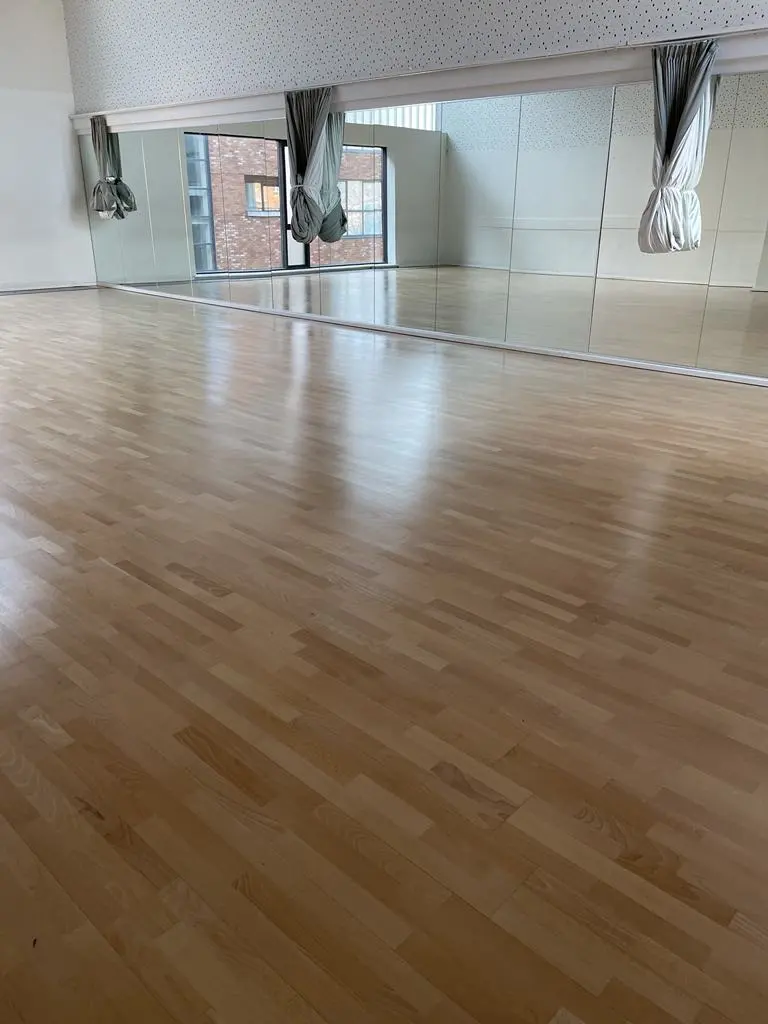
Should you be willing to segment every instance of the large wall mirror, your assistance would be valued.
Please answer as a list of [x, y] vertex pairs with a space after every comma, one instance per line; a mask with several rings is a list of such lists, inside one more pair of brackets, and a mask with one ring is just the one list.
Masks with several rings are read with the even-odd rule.
[[[98, 280], [192, 298], [471, 340], [502, 346], [589, 354], [615, 359], [768, 377], [768, 190], [768, 73], [722, 78], [699, 191], [703, 222], [702, 245], [695, 251], [657, 256], [640, 253], [636, 232], [650, 191], [653, 148], [653, 98], [650, 84], [498, 96], [347, 112], [339, 183], [348, 232], [336, 243], [301, 244], [291, 236], [291, 185], [284, 119], [121, 133], [124, 176], [137, 196], [139, 210], [121, 222], [91, 220]], [[92, 186], [97, 172], [89, 139], [80, 140], [87, 185]]]

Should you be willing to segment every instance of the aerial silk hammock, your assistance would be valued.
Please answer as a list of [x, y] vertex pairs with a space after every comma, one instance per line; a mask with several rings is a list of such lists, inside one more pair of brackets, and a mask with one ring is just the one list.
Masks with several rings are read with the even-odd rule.
[[136, 211], [137, 207], [135, 196], [130, 188], [122, 179], [122, 166], [118, 134], [109, 132], [104, 115], [97, 115], [91, 118], [91, 135], [100, 177], [93, 189], [91, 200], [91, 207], [102, 219], [124, 219], [127, 213]]
[[289, 92], [285, 96], [288, 149], [291, 178], [291, 233], [297, 242], [308, 244], [318, 237], [326, 243], [338, 242], [347, 232], [347, 218], [342, 206], [338, 183], [343, 147], [344, 113], [330, 112], [331, 92], [330, 87]]
[[718, 79], [711, 74], [719, 45], [714, 40], [653, 48], [653, 61], [655, 109], [655, 146], [653, 168], [653, 190], [641, 219], [638, 236], [639, 246], [643, 252], [654, 254], [697, 249], [701, 244], [702, 227], [700, 201], [695, 190], [703, 171], [708, 136], [712, 122]]

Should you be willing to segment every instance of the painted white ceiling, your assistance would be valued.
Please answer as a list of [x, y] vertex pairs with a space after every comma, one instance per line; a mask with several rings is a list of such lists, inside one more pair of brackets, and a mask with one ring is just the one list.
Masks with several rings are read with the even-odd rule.
[[229, 97], [322, 84], [337, 84], [423, 71], [574, 52], [767, 27], [768, 5], [762, 0], [463, 0], [422, 0], [417, 4], [404, 0], [63, 0], [77, 110], [115, 109]]

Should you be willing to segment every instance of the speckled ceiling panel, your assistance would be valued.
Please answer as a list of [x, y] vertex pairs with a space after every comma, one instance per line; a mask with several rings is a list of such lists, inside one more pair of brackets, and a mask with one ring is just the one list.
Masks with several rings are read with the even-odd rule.
[[[745, 129], [768, 129], [768, 73], [755, 73], [736, 76], [724, 76], [720, 79], [712, 128], [716, 130]], [[615, 136], [645, 135], [653, 135], [653, 94], [651, 84], [620, 85], [616, 90], [613, 130]]]
[[465, 0], [461, 3], [430, 0], [417, 4], [398, 0], [222, 0], [64, 0], [76, 103], [78, 110], [110, 109], [236, 96], [295, 87], [346, 82], [414, 72], [708, 34], [768, 25], [768, 7], [763, 0], [720, 0], [701, 4], [698, 0]]

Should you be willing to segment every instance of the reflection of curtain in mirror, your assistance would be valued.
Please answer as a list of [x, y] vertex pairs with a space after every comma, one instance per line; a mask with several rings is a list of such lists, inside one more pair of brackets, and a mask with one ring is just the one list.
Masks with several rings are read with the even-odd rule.
[[701, 214], [699, 198], [695, 190], [703, 170], [707, 141], [713, 114], [717, 79], [711, 75], [718, 47], [716, 40], [657, 47], [653, 50], [655, 137], [653, 172], [654, 188], [641, 219], [638, 237], [640, 250], [647, 253], [666, 253], [696, 249], [701, 243]]
[[126, 213], [136, 211], [137, 207], [135, 196], [132, 191], [122, 179], [122, 166], [119, 139], [118, 135], [109, 131], [105, 116], [97, 115], [91, 118], [91, 135], [100, 177], [93, 190], [90, 207], [103, 219], [124, 219]]
[[296, 241], [308, 245], [319, 235], [324, 242], [337, 242], [346, 232], [346, 216], [342, 207], [338, 181], [343, 142], [344, 115], [330, 112], [331, 88], [318, 88], [285, 93], [288, 150], [292, 181], [291, 196], [292, 217], [291, 232]]
[[343, 206], [338, 182], [342, 158], [345, 115], [339, 112], [329, 113], [326, 131], [326, 142], [323, 166], [323, 181], [321, 192], [324, 208], [324, 218], [318, 233], [321, 240], [327, 243], [338, 242], [347, 231], [347, 219]]

